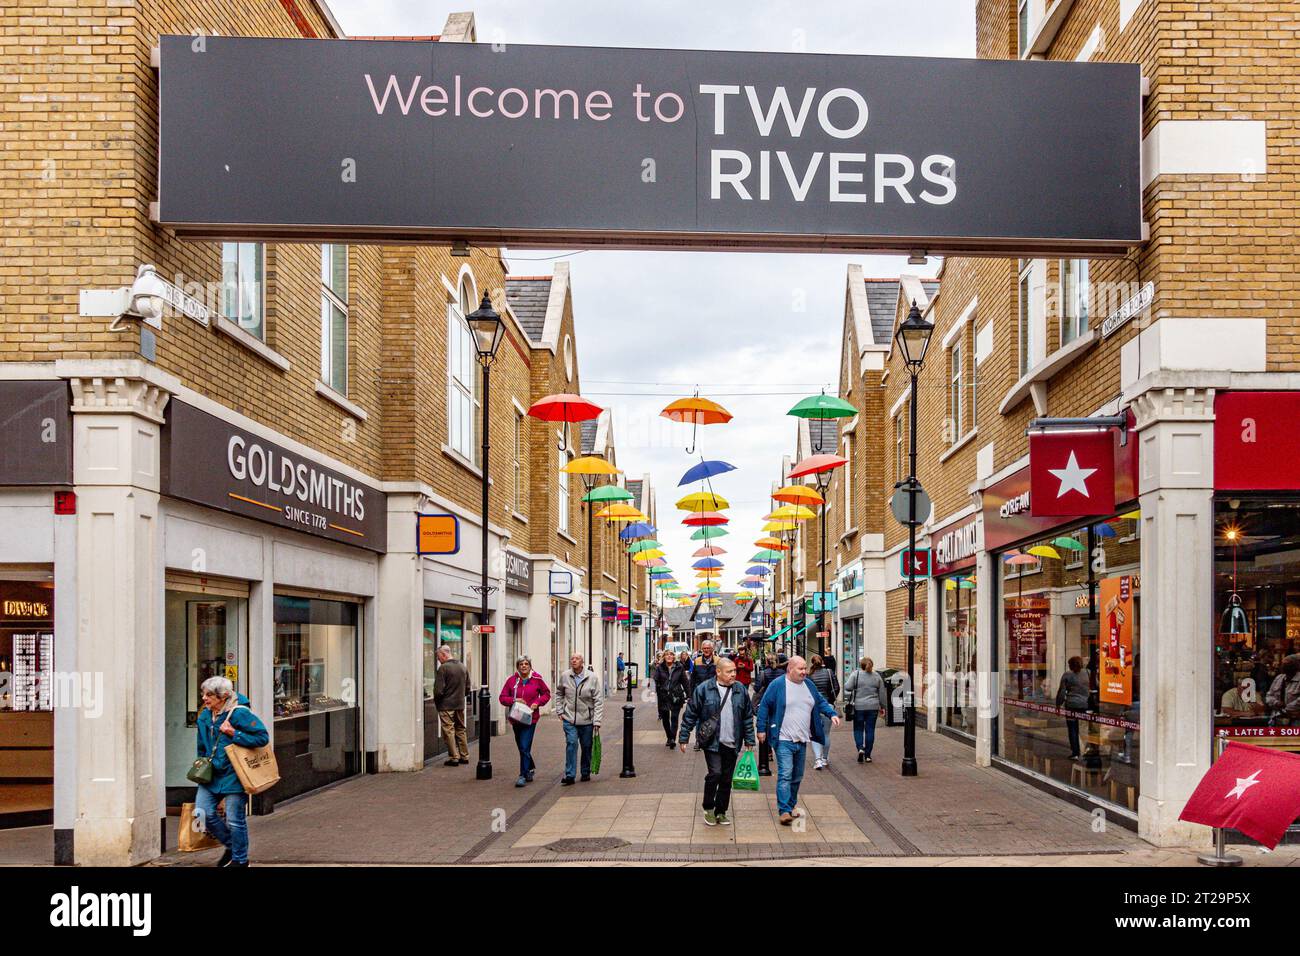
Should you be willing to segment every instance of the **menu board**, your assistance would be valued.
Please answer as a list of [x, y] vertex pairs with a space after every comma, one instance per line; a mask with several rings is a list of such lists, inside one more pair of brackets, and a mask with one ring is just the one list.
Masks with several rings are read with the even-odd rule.
[[1022, 699], [1040, 696], [1039, 674], [1046, 666], [1047, 620], [1051, 606], [1045, 598], [1021, 598], [1007, 600], [1005, 612], [1007, 621], [1008, 679], [1016, 695]]
[[1128, 576], [1104, 578], [1099, 585], [1099, 597], [1101, 617], [1101, 632], [1099, 698], [1102, 702], [1126, 705], [1132, 705], [1133, 640], [1134, 606], [1132, 579]]

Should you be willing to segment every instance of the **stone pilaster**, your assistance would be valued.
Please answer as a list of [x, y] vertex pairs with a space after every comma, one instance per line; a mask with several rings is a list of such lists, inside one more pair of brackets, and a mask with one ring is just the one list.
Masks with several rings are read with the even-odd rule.
[[1163, 388], [1140, 393], [1133, 401], [1139, 440], [1142, 586], [1138, 654], [1141, 767], [1138, 814], [1140, 836], [1157, 845], [1209, 844], [1209, 829], [1180, 822], [1177, 816], [1210, 764], [1212, 739], [1213, 522], [1213, 389]]

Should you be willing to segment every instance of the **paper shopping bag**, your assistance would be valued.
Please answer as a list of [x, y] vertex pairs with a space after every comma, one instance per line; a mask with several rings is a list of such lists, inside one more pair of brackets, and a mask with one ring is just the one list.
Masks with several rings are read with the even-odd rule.
[[203, 828], [199, 815], [195, 815], [195, 803], [182, 803], [178, 834], [178, 849], [182, 852], [191, 852], [219, 847], [223, 845]]
[[280, 777], [273, 749], [270, 745], [254, 748], [243, 747], [231, 744], [224, 749], [245, 791], [250, 794], [256, 794], [267, 790], [279, 782]]

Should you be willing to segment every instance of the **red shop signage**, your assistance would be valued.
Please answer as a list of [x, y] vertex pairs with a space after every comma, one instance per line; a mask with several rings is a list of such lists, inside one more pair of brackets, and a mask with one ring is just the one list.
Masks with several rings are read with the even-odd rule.
[[974, 567], [977, 553], [982, 547], [980, 531], [980, 517], [978, 514], [951, 523], [938, 530], [931, 532], [931, 550], [932, 572], [935, 577]]
[[1214, 483], [1217, 490], [1300, 490], [1300, 392], [1228, 392], [1216, 394], [1215, 401], [1214, 452]]
[[[1030, 469], [1027, 465], [983, 491], [983, 531], [985, 548], [990, 551], [1001, 550], [1014, 543], [1043, 535], [1065, 523], [1073, 523], [1073, 519], [1033, 514], [1030, 491]], [[1138, 444], [1134, 420], [1131, 410], [1128, 414], [1128, 441], [1121, 445], [1119, 429], [1112, 430], [1114, 454], [1114, 498], [1117, 508], [1136, 499], [1138, 490], [1138, 474], [1137, 470]]]

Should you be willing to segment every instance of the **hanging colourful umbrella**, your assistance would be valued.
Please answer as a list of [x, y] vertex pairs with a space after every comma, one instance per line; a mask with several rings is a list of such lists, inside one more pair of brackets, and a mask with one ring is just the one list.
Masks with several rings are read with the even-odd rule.
[[697, 492], [686, 496], [677, 501], [675, 507], [681, 510], [692, 512], [722, 511], [730, 507], [726, 499], [711, 492]]
[[779, 489], [771, 495], [774, 500], [790, 504], [800, 504], [808, 506], [820, 505], [824, 503], [824, 499], [822, 495], [810, 486], [798, 484], [791, 484]]
[[721, 460], [702, 460], [699, 464], [693, 466], [684, 473], [679, 483], [679, 487], [699, 481], [703, 481], [721, 474], [735, 470], [735, 466]]
[[1141, 516], [1140, 508], [1135, 510], [1119, 515], [1119, 520], [1139, 520]]
[[808, 419], [825, 419], [854, 417], [858, 411], [855, 407], [846, 401], [835, 396], [828, 396], [824, 392], [818, 395], [811, 396], [801, 400], [789, 410], [788, 415]]
[[1054, 539], [1051, 543], [1057, 547], [1072, 551], [1081, 551], [1086, 550], [1086, 546], [1072, 536], [1061, 536]]
[[1026, 553], [1034, 556], [1051, 558], [1059, 560], [1061, 557], [1060, 553], [1053, 547], [1046, 545], [1037, 545], [1028, 549]]
[[1116, 537], [1117, 533], [1113, 527], [1105, 523], [1100, 523], [1093, 527], [1094, 535], [1101, 537]]
[[790, 546], [778, 538], [771, 536], [768, 536], [758, 539], [754, 542], [757, 547], [783, 551], [790, 550]]
[[691, 445], [686, 449], [687, 453], [694, 453], [697, 433], [699, 425], [720, 424], [729, 422], [733, 416], [719, 404], [696, 395], [692, 397], [676, 400], [663, 409], [661, 416], [680, 423], [689, 423], [693, 425]]
[[639, 521], [644, 520], [646, 516], [637, 508], [620, 502], [616, 502], [607, 506], [600, 511], [595, 516], [612, 520], [627, 519]]
[[655, 539], [651, 538], [647, 538], [636, 541], [625, 550], [628, 554], [634, 554], [662, 547], [661, 543]]
[[562, 467], [560, 471], [571, 474], [586, 475], [609, 475], [622, 474], [621, 470], [615, 467], [603, 458], [596, 456], [586, 456], [574, 459]]
[[730, 519], [721, 513], [709, 511], [711, 512], [694, 512], [682, 520], [682, 524], [690, 526], [714, 526], [728, 524]]
[[760, 576], [770, 574], [772, 570], [767, 565], [755, 564], [747, 569], [747, 574]]
[[715, 558], [704, 558], [695, 562], [692, 567], [696, 569], [706, 569], [719, 568], [723, 567], [723, 562]]
[[816, 512], [806, 506], [786, 504], [765, 516], [765, 520], [784, 521], [801, 521], [816, 517]]
[[631, 555], [633, 562], [643, 563], [651, 561], [657, 558], [662, 558], [665, 556], [663, 551], [656, 549], [650, 550]]
[[783, 556], [778, 552], [769, 549], [758, 552], [749, 559], [752, 562], [770, 563], [775, 564], [783, 560]]
[[769, 521], [764, 524], [760, 530], [771, 533], [779, 533], [788, 532], [796, 530], [798, 526], [796, 522], [792, 521]]
[[628, 540], [646, 537], [653, 535], [657, 529], [654, 526], [644, 522], [636, 522], [625, 527], [619, 533], [619, 538], [623, 540]]
[[848, 463], [848, 459], [832, 454], [815, 454], [797, 463], [789, 473], [788, 478], [793, 479], [832, 470]]
[[721, 527], [702, 527], [697, 530], [690, 536], [692, 540], [705, 540], [726, 535], [728, 533], [726, 529]]
[[633, 499], [632, 494], [619, 486], [611, 484], [597, 486], [583, 496], [581, 500], [591, 503], [602, 503], [626, 501]]
[[692, 557], [707, 557], [719, 555], [727, 553], [725, 549], [710, 544], [706, 544], [693, 553]]
[[578, 395], [562, 393], [544, 397], [533, 404], [528, 411], [529, 416], [545, 421], [564, 423], [564, 436], [559, 445], [560, 449], [568, 448], [568, 424], [598, 418], [604, 409]]

